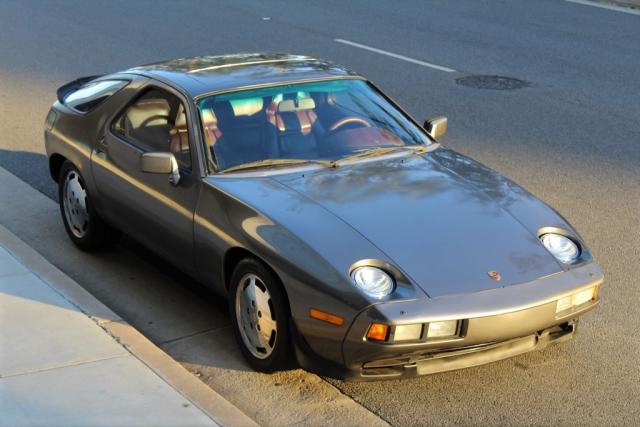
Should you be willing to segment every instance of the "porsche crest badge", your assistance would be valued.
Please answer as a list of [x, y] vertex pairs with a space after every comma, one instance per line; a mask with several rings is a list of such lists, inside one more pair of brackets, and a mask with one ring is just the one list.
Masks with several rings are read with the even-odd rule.
[[501, 280], [501, 276], [499, 272], [495, 271], [488, 271], [487, 274], [490, 278], [494, 280], [499, 281]]

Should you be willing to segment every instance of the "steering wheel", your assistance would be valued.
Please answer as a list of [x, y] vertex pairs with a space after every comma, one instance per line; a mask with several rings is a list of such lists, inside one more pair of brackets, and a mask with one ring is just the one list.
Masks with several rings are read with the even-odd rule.
[[350, 124], [358, 124], [364, 127], [370, 127], [372, 126], [370, 122], [363, 118], [355, 116], [347, 116], [337, 121], [330, 126], [329, 132], [336, 132], [340, 128], [345, 125]]
[[156, 114], [148, 117], [143, 120], [138, 127], [145, 127], [147, 126], [155, 120], [162, 120], [167, 122], [168, 124], [170, 119], [168, 115]]

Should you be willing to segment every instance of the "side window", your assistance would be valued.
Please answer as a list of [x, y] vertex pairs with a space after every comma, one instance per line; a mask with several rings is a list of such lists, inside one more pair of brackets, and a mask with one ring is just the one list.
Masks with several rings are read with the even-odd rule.
[[163, 90], [154, 88], [146, 91], [115, 120], [112, 126], [114, 132], [143, 150], [149, 152], [170, 152], [174, 154], [180, 168], [185, 169], [191, 169], [191, 161], [189, 147], [189, 136], [187, 124], [185, 107], [177, 97]]
[[79, 89], [68, 94], [64, 99], [64, 104], [80, 112], [85, 113], [91, 110], [119, 90], [128, 84], [128, 81], [116, 80], [103, 80], [105, 81], [92, 82], [87, 84]]

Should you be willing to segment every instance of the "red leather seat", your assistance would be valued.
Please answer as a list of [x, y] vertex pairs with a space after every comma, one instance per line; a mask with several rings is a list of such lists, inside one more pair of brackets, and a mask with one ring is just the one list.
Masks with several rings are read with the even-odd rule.
[[285, 99], [278, 103], [274, 102], [267, 110], [267, 119], [275, 130], [275, 143], [279, 158], [316, 158], [318, 153], [318, 142], [324, 132], [315, 112], [313, 111], [315, 104], [312, 98], [302, 98], [298, 99]]

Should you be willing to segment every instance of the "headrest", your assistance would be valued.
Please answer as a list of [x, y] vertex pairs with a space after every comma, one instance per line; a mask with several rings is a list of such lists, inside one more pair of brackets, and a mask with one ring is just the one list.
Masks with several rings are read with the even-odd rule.
[[313, 110], [315, 107], [315, 101], [311, 98], [301, 98], [296, 100], [292, 99], [286, 99], [281, 101], [278, 106], [278, 112], [294, 112], [302, 110]]
[[229, 101], [220, 101], [214, 103], [212, 107], [213, 112], [218, 120], [218, 126], [221, 127], [225, 125], [231, 125], [235, 117], [232, 105]]

